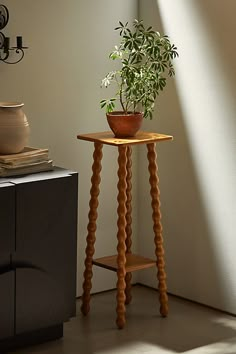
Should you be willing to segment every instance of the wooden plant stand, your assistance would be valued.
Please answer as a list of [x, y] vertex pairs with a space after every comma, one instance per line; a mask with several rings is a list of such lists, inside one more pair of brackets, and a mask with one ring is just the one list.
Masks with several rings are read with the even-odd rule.
[[[117, 272], [117, 305], [116, 309], [117, 315], [116, 324], [121, 330], [125, 324], [125, 305], [130, 303], [132, 298], [131, 293], [131, 272], [142, 269], [157, 266], [157, 273], [160, 307], [160, 314], [165, 318], [168, 313], [168, 302], [166, 282], [166, 275], [164, 267], [164, 253], [162, 233], [159, 192], [157, 171], [156, 152], [155, 147], [157, 142], [168, 140], [173, 140], [172, 136], [148, 132], [140, 132], [133, 138], [119, 139], [114, 137], [112, 132], [101, 132], [88, 134], [78, 135], [77, 139], [93, 142], [94, 146], [91, 186], [90, 195], [91, 195], [89, 216], [85, 265], [83, 289], [81, 312], [86, 316], [90, 309], [90, 293], [92, 286], [92, 264]], [[132, 145], [146, 144], [147, 148], [148, 166], [149, 173], [150, 191], [152, 202], [152, 213], [154, 237], [156, 260], [148, 259], [138, 255], [132, 254], [131, 250], [132, 240], [131, 241], [132, 231], [131, 225], [132, 221], [131, 214], [132, 209], [131, 204], [131, 193], [132, 185], [131, 180], [132, 174], [131, 170], [132, 162], [131, 158], [132, 150]], [[118, 209], [117, 207], [118, 219], [117, 223], [118, 229], [117, 238], [118, 242], [117, 247], [117, 255], [93, 259], [95, 249], [97, 212], [98, 202], [101, 166], [103, 144], [105, 144], [118, 147], [119, 156], [118, 157]]]

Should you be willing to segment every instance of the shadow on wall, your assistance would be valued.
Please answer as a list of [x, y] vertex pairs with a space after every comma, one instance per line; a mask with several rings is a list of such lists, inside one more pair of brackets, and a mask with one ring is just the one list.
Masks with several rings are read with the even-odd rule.
[[[221, 69], [227, 80], [227, 84], [229, 88], [230, 95], [231, 95], [235, 103], [236, 81], [236, 46], [235, 37], [236, 25], [235, 20], [236, 6], [236, 2], [233, 0], [227, 0], [223, 7], [222, 1], [209, 0], [205, 1], [201, 0], [196, 2], [197, 6], [198, 6], [198, 10], [204, 22], [210, 36], [213, 44], [216, 50], [216, 56], [215, 60], [219, 61], [219, 65], [221, 65]], [[236, 118], [234, 121], [234, 134], [236, 131]]]
[[[236, 265], [233, 259], [232, 243], [233, 239], [233, 203], [232, 195], [235, 194], [233, 187], [232, 159], [233, 155], [228, 144], [229, 160], [226, 165], [222, 151], [226, 152], [219, 140], [222, 126], [225, 131], [236, 129], [232, 117], [235, 112], [230, 96], [224, 95], [221, 109], [225, 111], [223, 119], [214, 109], [221, 93], [221, 77], [229, 94], [235, 92], [235, 80], [231, 79], [227, 86], [227, 73], [235, 69], [233, 63], [229, 58], [225, 60], [224, 53], [229, 53], [232, 49], [230, 45], [232, 41], [225, 41], [223, 36], [228, 34], [226, 30], [220, 34], [217, 32], [222, 30], [222, 13], [220, 13], [220, 1], [192, 1], [182, 0], [175, 4], [170, 0], [148, 0], [148, 7], [146, 2], [141, 0], [141, 17], [150, 24], [149, 17], [153, 20], [153, 26], [167, 34], [179, 49], [180, 59], [176, 66], [176, 84], [169, 82], [166, 94], [160, 96], [156, 121], [151, 123], [156, 131], [175, 135], [173, 143], [158, 145], [158, 157], [166, 258], [167, 263], [168, 287], [170, 292], [198, 302], [236, 314], [235, 302], [236, 296], [235, 282], [233, 276]], [[200, 35], [206, 35], [209, 44], [210, 40], [219, 47], [219, 52], [223, 54], [223, 58], [218, 57], [215, 63], [211, 62], [213, 52], [204, 53]], [[150, 219], [145, 215], [140, 230], [140, 236], [152, 232]], [[146, 176], [141, 188], [142, 208], [149, 209], [149, 203], [145, 198], [148, 192], [145, 186], [148, 177]], [[153, 243], [140, 239], [140, 247], [147, 253], [152, 253]], [[155, 277], [149, 278], [147, 273], [141, 278], [142, 282], [156, 287]], [[226, 27], [234, 26], [232, 14], [225, 22]], [[228, 184], [228, 191], [222, 187], [224, 182]], [[193, 18], [197, 17], [202, 19], [197, 24]], [[201, 69], [206, 76], [198, 77]], [[203, 19], [207, 22], [208, 26], [204, 25]], [[201, 23], [201, 28], [195, 26]], [[212, 76], [218, 72], [218, 77]], [[213, 64], [213, 70], [209, 69]]]

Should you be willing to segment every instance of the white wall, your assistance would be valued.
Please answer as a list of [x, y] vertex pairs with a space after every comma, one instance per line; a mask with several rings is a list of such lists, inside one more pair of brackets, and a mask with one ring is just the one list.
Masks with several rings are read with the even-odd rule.
[[[100, 89], [100, 81], [112, 67], [107, 56], [119, 39], [117, 34], [114, 30], [119, 20], [125, 21], [132, 20], [137, 16], [137, 0], [122, 0], [118, 1], [104, 0], [95, 1], [91, 0], [82, 1], [74, 0], [43, 0], [39, 1], [25, 0], [18, 1], [12, 0], [5, 0], [4, 4], [8, 7], [10, 14], [9, 23], [3, 32], [13, 38], [17, 35], [22, 35], [25, 43], [29, 48], [23, 61], [16, 65], [7, 65], [0, 62], [0, 100], [17, 100], [25, 102], [25, 111], [31, 127], [31, 145], [50, 148], [50, 155], [57, 165], [79, 171], [79, 220], [78, 243], [78, 295], [81, 294], [82, 277], [85, 248], [85, 240], [87, 233], [87, 220], [93, 147], [90, 143], [78, 141], [75, 136], [80, 133], [108, 130], [104, 112], [100, 111], [99, 100], [109, 93]], [[116, 252], [116, 199], [117, 191], [116, 160], [117, 156], [116, 149], [104, 147], [104, 151], [102, 179], [96, 249], [96, 256], [108, 255]], [[93, 292], [114, 287], [116, 279], [115, 274], [94, 267]], [[134, 226], [137, 221], [134, 214]]]
[[[235, 29], [234, 15], [236, 8], [235, 0], [226, 0], [222, 6], [222, 0], [158, 0], [140, 0], [140, 16], [159, 29], [162, 25], [179, 48], [180, 58], [176, 64], [176, 81], [171, 81], [166, 92], [160, 97], [155, 120], [146, 123], [144, 128], [174, 135], [175, 141], [159, 143], [158, 154], [162, 207], [169, 291], [176, 294], [229, 311], [236, 313], [236, 263], [234, 255], [235, 243], [234, 233], [235, 205], [235, 113], [236, 53], [234, 37]], [[117, 36], [113, 30], [118, 20], [130, 20], [137, 17], [137, 0], [66, 1], [56, 0], [38, 2], [27, 0], [4, 0], [10, 11], [10, 21], [3, 33], [12, 37], [22, 34], [26, 44], [30, 47], [21, 63], [9, 66], [0, 62], [0, 100], [17, 100], [25, 102], [25, 111], [31, 126], [31, 145], [49, 148], [51, 156], [58, 165], [80, 171], [79, 192], [78, 273], [78, 296], [81, 292], [81, 288], [87, 221], [93, 144], [76, 141], [77, 133], [107, 130], [107, 124], [97, 102], [107, 94], [99, 88], [100, 80], [112, 67], [106, 56], [116, 42]], [[104, 147], [104, 154], [96, 250], [97, 256], [106, 255], [115, 252], [116, 242], [116, 152], [111, 148]], [[139, 184], [139, 250], [146, 255], [154, 254], [146, 155], [145, 147], [140, 147], [138, 170]], [[115, 286], [115, 274], [94, 267], [94, 292]], [[156, 287], [155, 270], [140, 272], [140, 282]], [[135, 233], [137, 221], [135, 209], [134, 217]], [[134, 202], [135, 206], [136, 186], [134, 182]], [[134, 160], [134, 176], [137, 167]]]
[[[236, 178], [236, 104], [235, 100], [236, 84], [236, 72], [235, 68], [236, 56], [235, 34], [236, 28], [235, 16], [236, 4], [235, 0], [177, 0], [140, 0], [140, 16], [159, 29], [163, 26], [165, 32], [178, 47], [180, 56], [176, 64], [176, 81], [170, 83], [167, 90], [160, 98], [155, 120], [146, 124], [146, 128], [174, 135], [174, 141], [162, 143], [158, 147], [161, 184], [161, 194], [169, 292], [234, 313], [236, 313], [236, 260], [235, 256]], [[139, 187], [141, 191], [140, 203], [144, 210], [139, 215], [140, 247], [146, 255], [151, 255], [153, 251], [152, 241], [146, 242], [152, 232], [148, 206], [146, 180], [147, 176], [144, 170], [144, 153], [141, 153], [139, 163]], [[142, 273], [140, 280], [149, 285], [156, 287], [155, 271]]]

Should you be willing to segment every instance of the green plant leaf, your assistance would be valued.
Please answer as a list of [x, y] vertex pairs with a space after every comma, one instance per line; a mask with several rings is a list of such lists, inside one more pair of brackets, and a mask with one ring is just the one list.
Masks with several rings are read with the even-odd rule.
[[100, 102], [101, 109], [102, 107], [103, 109], [106, 105], [106, 102], [102, 103]]

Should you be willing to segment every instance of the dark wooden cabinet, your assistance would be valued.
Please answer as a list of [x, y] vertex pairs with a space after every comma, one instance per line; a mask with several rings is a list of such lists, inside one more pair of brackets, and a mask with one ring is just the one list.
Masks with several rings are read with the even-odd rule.
[[0, 350], [10, 345], [10, 349], [28, 343], [27, 338], [31, 341], [35, 336], [35, 342], [61, 337], [63, 323], [76, 314], [76, 262], [78, 174], [73, 172], [57, 168], [53, 171], [16, 178], [0, 179], [0, 223], [1, 227], [0, 238]]

